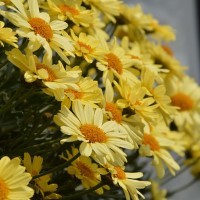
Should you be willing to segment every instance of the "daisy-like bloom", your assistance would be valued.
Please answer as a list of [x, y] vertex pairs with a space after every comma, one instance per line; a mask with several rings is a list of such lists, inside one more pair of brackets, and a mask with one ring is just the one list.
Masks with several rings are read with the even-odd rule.
[[104, 97], [105, 95], [105, 101], [103, 102], [103, 106], [107, 115], [109, 120], [111, 120], [115, 121], [117, 125], [122, 132], [126, 132], [130, 141], [134, 146], [136, 148], [139, 146], [137, 145], [141, 143], [142, 133], [143, 124], [138, 120], [140, 119], [133, 117], [135, 116], [130, 116], [127, 118], [122, 114], [123, 110], [124, 109], [119, 108], [115, 102], [114, 101], [114, 91], [112, 86], [108, 79], [106, 82], [106, 87]]
[[81, 141], [79, 149], [81, 155], [94, 157], [96, 159], [104, 159], [104, 161], [111, 161], [113, 162], [118, 160], [118, 158], [126, 162], [126, 155], [121, 148], [129, 149], [133, 149], [133, 145], [125, 140], [127, 136], [126, 133], [120, 133], [116, 127], [116, 123], [112, 121], [103, 121], [104, 114], [102, 108], [94, 108], [90, 105], [83, 106], [79, 101], [75, 101], [72, 105], [72, 112], [67, 107], [63, 106], [59, 113], [54, 116], [54, 120], [57, 125], [61, 127], [61, 132], [70, 137], [61, 140], [61, 143], [77, 141]]
[[199, 115], [200, 109], [200, 89], [198, 85], [194, 80], [187, 76], [184, 76], [181, 80], [175, 77], [170, 80], [171, 84], [166, 85], [167, 89], [167, 93], [171, 98], [171, 104], [179, 108], [178, 110], [178, 114], [174, 116], [174, 117], [175, 122], [177, 126], [181, 131], [183, 129], [186, 122], [192, 125], [193, 124], [200, 119], [200, 113]]
[[119, 92], [120, 92], [121, 98], [118, 99], [116, 103], [121, 108], [125, 108], [130, 109], [142, 118], [146, 119], [148, 121], [153, 121], [159, 118], [159, 114], [156, 109], [159, 106], [155, 104], [155, 102], [154, 98], [150, 97], [146, 97], [147, 94], [148, 96], [146, 88], [141, 85], [141, 82], [136, 83], [131, 85], [129, 83], [122, 81], [120, 81], [120, 84], [119, 84], [115, 82], [115, 86], [116, 85]]
[[93, 20], [93, 11], [85, 8], [86, 7], [81, 6], [82, 2], [82, 0], [75, 0], [71, 1], [67, 0], [58, 0], [56, 1], [50, 0], [47, 1], [48, 5], [48, 13], [52, 16], [58, 19], [63, 21], [70, 20], [76, 24], [77, 25], [81, 25], [87, 27], [89, 26], [89, 22]]
[[78, 81], [81, 73], [80, 69], [76, 67], [73, 69], [65, 69], [62, 63], [60, 61], [57, 65], [53, 64], [52, 65], [52, 60], [49, 60], [46, 53], [43, 57], [42, 63], [39, 58], [29, 51], [28, 50], [26, 54], [22, 54], [22, 52], [18, 49], [14, 49], [6, 53], [7, 55], [8, 60], [24, 72], [24, 77], [26, 82], [33, 82], [37, 80], [42, 80], [42, 83], [47, 87], [53, 89], [57, 89], [61, 88], [65, 89], [70, 85], [71, 87], [74, 83]]
[[120, 5], [122, 4], [121, 1], [117, 0], [83, 0], [85, 3], [94, 7], [101, 11], [107, 18], [113, 22], [117, 22], [116, 21], [115, 17], [118, 16], [119, 16], [120, 12]]
[[[73, 175], [80, 180], [84, 188], [88, 189], [95, 186], [99, 183], [101, 182], [101, 175], [105, 175], [108, 173], [106, 169], [103, 168], [98, 166], [98, 164], [92, 162], [91, 158], [85, 156], [81, 156], [76, 159], [76, 160], [72, 162], [70, 166], [66, 168], [66, 172], [67, 170], [68, 174]], [[77, 148], [73, 147], [72, 148], [72, 152], [71, 154], [68, 150], [67, 153], [67, 158], [62, 155], [61, 158], [68, 160], [72, 158], [79, 152]], [[96, 190], [94, 191], [99, 194], [103, 194], [103, 189], [109, 189], [109, 186], [106, 185]]]
[[33, 189], [27, 186], [29, 183], [31, 179], [31, 175], [29, 173], [25, 172], [25, 167], [21, 166], [20, 164], [20, 160], [19, 158], [15, 158], [11, 160], [9, 157], [5, 156], [0, 159], [0, 199], [3, 200], [11, 200], [15, 199], [26, 200], [30, 200], [34, 193]]
[[169, 139], [164, 136], [157, 135], [157, 132], [161, 131], [162, 133], [162, 127], [156, 128], [152, 125], [150, 125], [146, 124], [142, 141], [142, 144], [139, 151], [141, 156], [149, 156], [153, 157], [153, 159], [152, 163], [154, 166], [156, 170], [158, 177], [161, 178], [164, 176], [165, 172], [165, 168], [163, 164], [165, 164], [173, 175], [175, 175], [175, 171], [179, 170], [180, 168], [179, 166], [174, 159], [170, 154], [167, 149], [173, 149], [173, 147], [176, 143]]
[[[102, 91], [98, 86], [98, 82], [89, 77], [84, 77], [86, 78], [81, 77], [79, 81], [74, 84], [71, 84], [71, 87], [69, 87], [66, 89], [44, 89], [43, 91], [48, 94], [55, 97], [58, 101], [62, 101], [64, 106], [66, 102], [68, 105], [72, 104], [69, 102], [77, 101], [77, 100], [81, 101], [82, 104], [89, 104], [94, 107], [97, 107], [96, 103], [97, 104], [101, 102], [103, 97]], [[66, 106], [69, 107], [71, 107], [70, 106]]]
[[4, 42], [5, 43], [9, 44], [15, 47], [18, 47], [18, 45], [16, 44], [18, 40], [16, 36], [15, 37], [16, 33], [14, 32], [13, 32], [11, 28], [6, 28], [4, 27], [5, 23], [1, 21], [0, 22], [0, 46], [4, 46]]
[[132, 67], [135, 63], [133, 59], [128, 55], [126, 55], [125, 51], [118, 43], [117, 45], [116, 37], [109, 45], [102, 37], [101, 39], [101, 44], [100, 48], [102, 49], [102, 54], [101, 56], [97, 58], [97, 68], [101, 71], [103, 71], [103, 81], [104, 85], [106, 81], [108, 79], [112, 82], [115, 76], [120, 79], [124, 80], [128, 80], [135, 81], [138, 80], [132, 72]]
[[156, 45], [150, 42], [146, 42], [141, 45], [142, 51], [147, 53], [150, 55], [153, 62], [155, 64], [162, 67], [160, 68], [163, 69], [167, 69], [168, 71], [169, 72], [162, 75], [165, 75], [163, 78], [170, 81], [170, 78], [174, 76], [181, 77], [182, 79], [185, 69], [188, 67], [182, 66], [181, 66], [180, 62], [174, 57], [170, 54], [169, 55], [169, 51], [166, 51], [166, 48], [162, 48], [164, 47], [160, 45]]
[[169, 122], [170, 120], [171, 122], [172, 118], [171, 116], [174, 115], [177, 111], [176, 107], [173, 107], [171, 104], [171, 99], [166, 93], [166, 88], [164, 84], [160, 84], [157, 82], [156, 81], [156, 76], [153, 72], [146, 68], [146, 69], [144, 68], [141, 73], [141, 84], [147, 89], [148, 93], [148, 95], [153, 97], [155, 101], [155, 102], [158, 106], [157, 110], [161, 113], [165, 120]]
[[98, 47], [99, 43], [97, 39], [90, 35], [87, 35], [83, 32], [80, 33], [78, 37], [77, 37], [73, 31], [71, 31], [71, 35], [73, 40], [74, 40], [75, 54], [80, 57], [83, 57], [88, 63], [92, 63], [93, 59], [98, 57], [101, 53]]
[[42, 45], [48, 54], [48, 58], [51, 59], [52, 55], [52, 50], [56, 51], [61, 58], [66, 62], [69, 63], [69, 60], [66, 55], [73, 55], [72, 52], [74, 48], [68, 37], [62, 35], [62, 31], [68, 27], [68, 24], [65, 22], [57, 20], [51, 21], [48, 13], [40, 12], [37, 0], [28, 0], [28, 8], [26, 8], [24, 4], [19, 0], [11, 0], [14, 6], [10, 7], [14, 12], [3, 11], [0, 13], [18, 28], [16, 32], [20, 36], [26, 38], [30, 40], [28, 47], [34, 51], [38, 49]]
[[162, 189], [160, 188], [158, 183], [154, 181], [151, 181], [151, 190], [152, 200], [167, 200], [166, 194], [167, 196], [167, 191], [164, 189]]
[[138, 190], [138, 189], [142, 189], [151, 184], [149, 181], [143, 181], [135, 180], [142, 177], [144, 175], [140, 172], [133, 173], [127, 172], [125, 172], [123, 167], [118, 166], [114, 166], [108, 165], [107, 167], [111, 174], [112, 179], [114, 184], [117, 185], [119, 185], [122, 189], [125, 195], [126, 199], [127, 200], [131, 200], [129, 199], [135, 200], [139, 200], [139, 199], [138, 195], [142, 197], [143, 199], [145, 198]]
[[[52, 175], [48, 174], [35, 179], [34, 180], [34, 185], [35, 191], [38, 195], [39, 192], [45, 199], [59, 199], [61, 196], [55, 193], [54, 193], [57, 189], [58, 185], [56, 184], [49, 184], [47, 183], [51, 180], [51, 176]], [[34, 156], [33, 159], [31, 157], [29, 153], [24, 153], [24, 156], [23, 163], [26, 168], [26, 171], [30, 173], [33, 176], [39, 175], [42, 169], [43, 158], [40, 156]], [[47, 195], [44, 193], [48, 193]], [[48, 194], [51, 193], [50, 195]]]

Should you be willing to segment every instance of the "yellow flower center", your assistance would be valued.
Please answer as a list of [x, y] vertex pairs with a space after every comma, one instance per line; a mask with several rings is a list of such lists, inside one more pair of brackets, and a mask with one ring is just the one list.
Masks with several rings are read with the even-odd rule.
[[83, 95], [83, 93], [72, 89], [66, 89], [65, 91], [66, 93], [70, 93], [73, 94], [75, 100], [76, 99], [82, 99]]
[[180, 107], [180, 111], [184, 111], [191, 110], [193, 107], [193, 101], [190, 96], [189, 96], [185, 94], [180, 92], [181, 93], [178, 93], [171, 97], [172, 105], [179, 107]]
[[116, 170], [116, 174], [114, 174], [114, 178], [115, 177], [119, 179], [126, 179], [126, 175], [124, 171], [121, 167], [117, 166], [115, 166], [114, 169]]
[[50, 26], [47, 22], [40, 18], [32, 18], [28, 21], [31, 26], [34, 30], [35, 33], [38, 34], [47, 40], [50, 40], [53, 36], [53, 32]]
[[85, 125], [81, 125], [80, 130], [81, 132], [90, 143], [94, 143], [96, 142], [101, 143], [105, 143], [107, 141], [107, 137], [106, 135], [101, 129], [94, 125], [86, 124]]
[[106, 111], [111, 112], [113, 120], [114, 120], [119, 123], [121, 123], [122, 119], [122, 114], [121, 109], [120, 111], [114, 103], [107, 102], [105, 108]]
[[65, 14], [67, 12], [75, 16], [78, 15], [79, 15], [79, 11], [76, 9], [72, 7], [65, 5], [61, 5], [59, 6], [58, 6], [61, 11], [61, 12]]
[[36, 65], [36, 69], [38, 70], [41, 69], [45, 69], [46, 70], [48, 74], [48, 78], [44, 79], [47, 81], [50, 81], [51, 82], [55, 80], [57, 78], [54, 72], [53, 73], [53, 69], [52, 71], [47, 65], [41, 63], [37, 63]]
[[79, 45], [81, 51], [87, 50], [86, 51], [88, 52], [86, 53], [91, 53], [93, 50], [93, 48], [89, 45], [82, 42], [78, 41], [78, 45]]
[[149, 145], [152, 151], [159, 151], [160, 150], [160, 146], [158, 142], [154, 136], [149, 134], [144, 134], [142, 143], [146, 145]]
[[4, 200], [8, 199], [8, 195], [9, 191], [7, 185], [4, 181], [4, 179], [3, 181], [0, 177], [0, 200]]
[[76, 163], [77, 167], [79, 170], [81, 174], [82, 175], [88, 178], [93, 179], [95, 178], [94, 175], [93, 171], [91, 170], [89, 166], [88, 166], [84, 163], [80, 161], [77, 161]]
[[109, 53], [104, 56], [106, 56], [106, 60], [108, 64], [108, 68], [111, 68], [115, 70], [118, 74], [122, 74], [123, 70], [123, 68], [122, 64], [120, 60], [116, 55], [112, 53]]

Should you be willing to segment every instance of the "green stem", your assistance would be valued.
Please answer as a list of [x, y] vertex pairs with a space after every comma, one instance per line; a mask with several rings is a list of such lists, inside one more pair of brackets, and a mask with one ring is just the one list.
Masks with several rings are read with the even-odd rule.
[[86, 194], [88, 194], [100, 188], [106, 184], [102, 182], [100, 182], [100, 183], [93, 187], [87, 190], [82, 191], [75, 194], [74, 194], [67, 196], [62, 197], [61, 200], [67, 200], [76, 198], [81, 197]]
[[68, 166], [75, 160], [80, 156], [80, 153], [77, 153], [75, 156], [66, 162], [52, 169], [46, 171], [40, 174], [33, 177], [33, 180], [40, 177], [53, 172], [56, 171], [57, 171], [64, 168]]

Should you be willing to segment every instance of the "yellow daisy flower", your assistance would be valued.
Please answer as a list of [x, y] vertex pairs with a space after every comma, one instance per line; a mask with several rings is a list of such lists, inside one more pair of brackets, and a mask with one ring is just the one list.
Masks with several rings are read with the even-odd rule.
[[9, 200], [13, 199], [28, 200], [32, 197], [34, 193], [33, 189], [27, 186], [29, 183], [31, 179], [31, 175], [30, 174], [25, 172], [25, 167], [21, 166], [20, 164], [20, 160], [19, 158], [15, 158], [11, 160], [9, 157], [5, 156], [0, 159], [0, 199], [4, 200], [9, 199]]
[[71, 87], [74, 83], [78, 81], [81, 73], [81, 70], [76, 68], [74, 70], [68, 69], [70, 70], [66, 70], [61, 62], [60, 62], [56, 65], [52, 65], [52, 60], [47, 59], [46, 53], [43, 57], [42, 63], [40, 60], [42, 59], [34, 55], [34, 54], [28, 50], [26, 54], [22, 54], [22, 52], [18, 49], [14, 49], [6, 53], [7, 55], [8, 60], [24, 72], [24, 75], [25, 81], [30, 83], [35, 81], [38, 80], [42, 80], [42, 83], [47, 87], [53, 89], [57, 89], [62, 88], [66, 89], [70, 84]]
[[120, 131], [127, 133], [128, 137], [127, 139], [133, 144], [135, 148], [138, 148], [138, 144], [141, 144], [142, 132], [143, 125], [140, 121], [139, 118], [134, 117], [133, 115], [131, 116], [126, 117], [126, 116], [122, 114], [123, 110], [124, 109], [119, 108], [115, 102], [114, 101], [114, 89], [108, 79], [106, 82], [105, 95], [104, 93], [105, 98], [103, 104], [103, 106], [107, 115], [109, 120], [111, 120], [115, 121]]
[[195, 122], [200, 120], [200, 113], [199, 115], [200, 109], [200, 89], [198, 85], [194, 80], [187, 76], [184, 76], [181, 80], [175, 77], [171, 79], [170, 84], [166, 85], [167, 89], [167, 93], [171, 98], [171, 104], [179, 108], [178, 110], [178, 114], [174, 116], [175, 123], [179, 129], [180, 130], [184, 129], [185, 123], [194, 124]]
[[[108, 173], [106, 169], [103, 168], [98, 166], [97, 164], [92, 162], [92, 161], [89, 157], [83, 156], [81, 156], [76, 159], [76, 160], [72, 162], [70, 166], [66, 168], [66, 170], [68, 173], [68, 174], [76, 176], [76, 178], [80, 179], [82, 184], [84, 188], [88, 189], [95, 186], [99, 183], [101, 182], [101, 175], [105, 175]], [[59, 157], [66, 159], [65, 160], [68, 160], [75, 156], [78, 152], [78, 149], [73, 147], [72, 148], [72, 152], [71, 154], [68, 150], [67, 153], [67, 158], [64, 157], [63, 155]], [[106, 185], [94, 191], [99, 194], [103, 194], [103, 189], [109, 189], [109, 186]]]
[[82, 0], [87, 4], [93, 6], [102, 12], [107, 18], [113, 22], [117, 22], [116, 21], [115, 17], [120, 15], [120, 9], [121, 1], [117, 0]]
[[89, 22], [93, 20], [93, 11], [85, 8], [86, 7], [81, 6], [82, 2], [82, 0], [75, 0], [71, 1], [65, 0], [59, 0], [55, 1], [49, 0], [47, 1], [48, 5], [48, 11], [50, 15], [63, 21], [70, 20], [76, 24], [76, 25], [80, 25], [88, 27], [89, 26]]
[[14, 32], [13, 32], [11, 28], [6, 28], [4, 27], [5, 23], [1, 21], [0, 22], [0, 46], [4, 46], [4, 42], [5, 43], [9, 44], [17, 48], [19, 46], [16, 44], [18, 40], [16, 36], [15, 37], [16, 33]]
[[138, 79], [135, 76], [132, 72], [132, 67], [135, 63], [133, 59], [128, 55], [126, 55], [125, 51], [118, 43], [117, 45], [116, 37], [109, 45], [102, 37], [100, 42], [101, 44], [100, 48], [102, 49], [102, 56], [97, 58], [97, 62], [98, 61], [96, 65], [99, 70], [104, 72], [103, 73], [103, 81], [104, 85], [106, 81], [108, 79], [112, 82], [115, 76], [120, 79], [125, 80], [129, 79], [127, 80], [133, 81]]
[[141, 82], [136, 83], [131, 85], [126, 82], [122, 81], [120, 81], [120, 84], [119, 84], [115, 82], [115, 86], [116, 85], [119, 92], [120, 92], [121, 98], [118, 99], [117, 102], [116, 102], [119, 107], [124, 108], [129, 108], [133, 111], [140, 117], [145, 119], [148, 121], [153, 121], [159, 118], [159, 114], [156, 109], [159, 106], [155, 104], [155, 102], [154, 98], [150, 97], [146, 97], [147, 94], [148, 96], [146, 88], [141, 85]]
[[21, 0], [11, 0], [15, 7], [9, 7], [16, 12], [1, 11], [1, 14], [9, 20], [13, 24], [18, 27], [17, 32], [19, 36], [26, 38], [30, 40], [28, 48], [36, 51], [42, 45], [48, 54], [50, 60], [52, 56], [52, 50], [58, 53], [58, 54], [65, 62], [69, 63], [69, 60], [66, 55], [73, 55], [72, 52], [74, 48], [68, 37], [62, 36], [62, 31], [68, 27], [68, 24], [65, 22], [57, 20], [51, 21], [48, 13], [40, 12], [37, 0], [28, 0], [28, 9], [22, 4]]
[[61, 140], [61, 143], [77, 141], [82, 141], [79, 148], [81, 155], [87, 156], [91, 156], [96, 159], [102, 159], [105, 161], [110, 161], [114, 162], [116, 160], [120, 159], [126, 162], [126, 155], [121, 148], [129, 149], [133, 148], [132, 144], [123, 140], [128, 136], [124, 133], [121, 133], [116, 129], [115, 122], [111, 121], [103, 121], [103, 110], [99, 108], [94, 108], [90, 105], [83, 106], [79, 101], [75, 101], [72, 105], [72, 113], [68, 108], [64, 106], [58, 114], [54, 116], [54, 120], [57, 125], [61, 127], [61, 131], [65, 134], [69, 136], [69, 137]]
[[80, 33], [78, 37], [75, 35], [73, 31], [71, 31], [71, 35], [73, 40], [74, 40], [75, 54], [80, 57], [83, 57], [88, 63], [92, 63], [94, 59], [98, 57], [101, 53], [97, 47], [98, 47], [99, 43], [97, 39], [90, 35], [87, 35], [83, 32]]
[[175, 175], [175, 171], [179, 170], [180, 168], [176, 161], [174, 159], [167, 150], [173, 149], [174, 144], [176, 143], [164, 136], [158, 135], [157, 136], [157, 132], [161, 131], [162, 133], [162, 128], [156, 128], [152, 125], [150, 126], [146, 124], [142, 141], [142, 144], [139, 149], [140, 155], [145, 156], [153, 156], [153, 159], [152, 164], [155, 166], [158, 177], [162, 178], [163, 177], [165, 173], [165, 169], [163, 165], [163, 163], [165, 164], [173, 175]]
[[135, 173], [125, 172], [123, 168], [123, 167], [118, 166], [114, 166], [108, 165], [107, 167], [111, 174], [112, 179], [114, 184], [117, 185], [119, 185], [122, 189], [125, 195], [126, 199], [127, 200], [131, 200], [129, 199], [135, 200], [139, 200], [139, 199], [138, 195], [142, 197], [143, 199], [145, 198], [138, 190], [138, 189], [142, 189], [151, 184], [149, 181], [144, 181], [134, 180], [140, 178], [144, 175], [140, 172]]
[[[35, 185], [34, 183], [36, 193], [38, 194], [39, 193], [44, 197], [42, 198], [47, 198], [49, 194], [47, 193], [51, 193], [51, 196], [58, 197], [54, 199], [57, 199], [61, 197], [61, 196], [55, 193], [54, 193], [57, 189], [58, 185], [56, 184], [48, 184], [48, 183], [51, 179], [51, 175], [49, 174], [42, 176], [38, 178], [34, 179]], [[43, 158], [40, 156], [34, 156], [32, 161], [30, 154], [28, 153], [24, 153], [24, 156], [23, 163], [26, 168], [27, 171], [33, 176], [39, 175], [42, 169]], [[47, 194], [47, 195], [45, 194], [46, 192]]]

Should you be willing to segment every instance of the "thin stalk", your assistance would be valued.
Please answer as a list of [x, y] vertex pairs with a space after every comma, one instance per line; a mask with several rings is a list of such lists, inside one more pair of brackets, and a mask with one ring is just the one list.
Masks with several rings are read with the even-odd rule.
[[57, 171], [66, 167], [69, 165], [80, 156], [80, 153], [77, 153], [75, 156], [66, 162], [52, 169], [46, 171], [40, 174], [33, 177], [33, 180], [40, 177], [53, 172]]
[[61, 200], [67, 200], [76, 198], [81, 197], [86, 194], [88, 194], [100, 188], [106, 184], [102, 182], [100, 182], [100, 183], [93, 187], [87, 190], [82, 191], [75, 194], [74, 194], [67, 196], [62, 197]]

